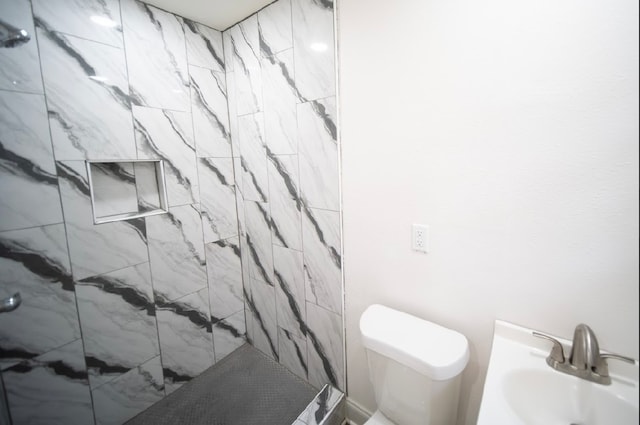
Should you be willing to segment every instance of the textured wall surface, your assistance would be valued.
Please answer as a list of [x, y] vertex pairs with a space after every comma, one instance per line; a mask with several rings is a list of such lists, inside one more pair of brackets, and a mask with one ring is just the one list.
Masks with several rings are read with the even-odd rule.
[[[494, 319], [500, 319], [571, 339], [575, 325], [583, 322], [593, 327], [602, 348], [638, 358], [638, 80], [638, 2], [622, 0], [608, 2], [550, 1], [527, 2], [504, 0], [400, 1], [341, 0], [337, 3], [340, 95], [339, 99], [342, 157], [348, 396], [368, 409], [376, 408], [358, 328], [359, 315], [372, 303], [383, 303], [462, 332], [470, 341], [471, 359], [463, 376], [460, 423], [475, 424], [490, 351]], [[430, 224], [431, 250], [427, 255], [411, 251], [411, 223]]]

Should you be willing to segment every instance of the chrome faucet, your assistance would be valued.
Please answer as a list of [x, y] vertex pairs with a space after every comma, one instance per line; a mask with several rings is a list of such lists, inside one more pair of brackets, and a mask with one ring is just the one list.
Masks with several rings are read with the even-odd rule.
[[547, 364], [554, 369], [593, 382], [605, 385], [611, 385], [611, 380], [608, 370], [607, 359], [614, 359], [635, 364], [635, 359], [615, 354], [604, 353], [600, 353], [599, 345], [596, 336], [592, 329], [585, 324], [579, 324], [575, 329], [570, 355], [566, 359], [562, 344], [556, 339], [550, 336], [534, 331], [532, 335], [552, 341], [553, 345], [552, 351], [546, 359]]

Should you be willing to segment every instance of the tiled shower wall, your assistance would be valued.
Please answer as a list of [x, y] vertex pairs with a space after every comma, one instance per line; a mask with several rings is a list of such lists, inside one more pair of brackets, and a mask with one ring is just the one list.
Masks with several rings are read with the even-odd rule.
[[[0, 316], [0, 359], [14, 423], [94, 423], [117, 424], [136, 414], [229, 353], [244, 341], [245, 331], [253, 344], [317, 387], [329, 382], [344, 390], [344, 373], [338, 168], [333, 39], [333, 3], [315, 0], [280, 0], [223, 33], [131, 0], [0, 0], [0, 17], [32, 33], [32, 41], [16, 49], [0, 49], [0, 298], [19, 290], [25, 300], [18, 310]], [[166, 166], [170, 214], [99, 225], [93, 224], [84, 160], [164, 159]], [[115, 194], [137, 193], [137, 199], [127, 199], [144, 207], [144, 199], [136, 179], [136, 167], [109, 167], [104, 177], [113, 182]]]
[[[0, 51], [0, 298], [19, 290], [24, 301], [16, 311], [0, 315], [0, 364], [14, 424], [120, 424], [208, 368], [245, 341], [244, 305], [232, 154], [226, 96], [222, 33], [132, 0], [0, 0], [1, 19], [29, 31], [33, 40], [21, 46]], [[169, 214], [104, 224], [93, 225], [85, 160], [163, 159], [167, 173]], [[106, 167], [103, 181], [110, 181], [118, 203], [145, 204], [135, 166]]]
[[223, 32], [231, 134], [234, 146], [236, 179], [248, 338], [254, 345], [318, 388], [327, 383], [345, 390], [343, 349], [340, 210], [333, 24], [333, 3], [329, 0], [279, 0]]

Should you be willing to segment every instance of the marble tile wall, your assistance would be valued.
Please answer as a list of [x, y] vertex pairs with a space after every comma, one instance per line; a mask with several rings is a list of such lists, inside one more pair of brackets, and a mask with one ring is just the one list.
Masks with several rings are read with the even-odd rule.
[[328, 383], [344, 391], [345, 381], [342, 314], [343, 307], [338, 148], [336, 114], [336, 93], [333, 32], [333, 1], [279, 0], [223, 32], [224, 58], [229, 109], [229, 132], [233, 149], [238, 214], [248, 338], [258, 348], [319, 389]]
[[[237, 125], [237, 117], [228, 115], [225, 58], [222, 33], [134, 0], [0, 0], [0, 16], [33, 35], [30, 42], [14, 49], [0, 49], [0, 298], [20, 290], [24, 303], [14, 312], [0, 315], [0, 365], [14, 424], [120, 424], [167, 395], [245, 342], [246, 329], [240, 240], [234, 167], [240, 164], [232, 153], [232, 124]], [[144, 159], [165, 160], [169, 214], [94, 225], [85, 160], [97, 160], [123, 160], [123, 167], [97, 170], [95, 183], [126, 198], [121, 206], [99, 200], [97, 206], [103, 214], [153, 207], [157, 203], [141, 183], [149, 174], [143, 163], [126, 164], [126, 160]]]
[[[328, 383], [344, 391], [340, 212], [333, 39], [333, 2], [309, 0], [279, 0], [222, 33], [135, 0], [0, 0], [0, 15], [33, 34], [30, 43], [0, 52], [0, 298], [19, 290], [24, 300], [18, 311], [0, 316], [0, 364], [14, 423], [120, 424], [185, 383], [247, 340], [319, 389]], [[124, 221], [93, 225], [85, 161], [100, 160], [163, 159], [167, 176], [168, 214]], [[117, 183], [117, 176], [134, 177], [138, 210], [155, 204], [142, 183], [149, 170], [137, 164], [119, 173], [106, 170], [102, 184], [125, 185], [134, 197], [130, 181]], [[115, 206], [101, 203], [99, 207], [110, 213]]]

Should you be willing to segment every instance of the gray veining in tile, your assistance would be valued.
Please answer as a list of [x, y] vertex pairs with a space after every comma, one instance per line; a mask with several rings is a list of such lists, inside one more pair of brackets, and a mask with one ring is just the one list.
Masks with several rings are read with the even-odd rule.
[[65, 237], [64, 224], [52, 225], [4, 232], [0, 232], [0, 298], [8, 297], [19, 291], [23, 299], [21, 306], [10, 314], [1, 314], [0, 319], [0, 361], [3, 367], [11, 363], [33, 358], [81, 337], [76, 308], [73, 279], [71, 275]]
[[3, 378], [7, 391], [7, 397], [12, 418], [15, 424], [25, 424], [46, 425], [50, 424], [81, 425], [88, 425], [95, 424], [92, 409], [92, 403], [82, 351], [82, 341], [79, 339], [62, 347], [3, 371]]
[[97, 424], [102, 425], [119, 425], [123, 423], [161, 399], [165, 396], [161, 361], [159, 355], [131, 370], [122, 376], [94, 390], [92, 394]]
[[236, 236], [238, 232], [233, 165], [233, 158], [198, 158], [198, 168], [201, 196], [201, 209], [205, 243]]
[[149, 263], [142, 264], [101, 275], [86, 278], [78, 282], [76, 290], [90, 383], [93, 388], [125, 373], [151, 358], [159, 354], [153, 294]]
[[311, 303], [307, 302], [307, 312], [308, 332], [307, 341], [309, 368], [309, 382], [317, 388], [321, 388], [328, 383], [344, 391], [344, 371], [343, 328], [341, 316], [326, 310]]
[[189, 64], [210, 69], [219, 72], [225, 72], [223, 45], [223, 38], [221, 32], [196, 22], [184, 18], [186, 39], [187, 45], [187, 56]]
[[144, 219], [134, 219], [97, 225], [93, 224], [92, 210], [86, 169], [84, 161], [57, 161], [57, 170], [67, 234], [71, 262], [74, 279], [80, 279], [108, 272], [144, 262], [148, 260], [147, 245], [147, 234]]
[[149, 238], [149, 253], [153, 283], [155, 292], [161, 295], [164, 300], [172, 301], [207, 287], [205, 252], [202, 237], [202, 225], [200, 215], [196, 207], [191, 205], [170, 208], [169, 213], [146, 218]]
[[280, 0], [271, 4], [258, 12], [258, 19], [260, 42], [261, 52], [263, 56], [269, 56], [290, 48], [293, 44], [291, 8], [291, 0]]
[[341, 267], [342, 261], [340, 243], [340, 218], [338, 212], [312, 209], [307, 209], [303, 219], [303, 232], [306, 290], [306, 299], [313, 302], [340, 315], [342, 308], [342, 288]]
[[328, 209], [336, 211], [340, 210], [339, 185], [339, 172], [335, 97], [301, 104], [298, 107], [298, 136], [301, 141], [299, 148], [300, 152], [299, 158], [300, 164], [300, 181], [302, 196], [307, 202], [310, 207]]
[[43, 93], [38, 46], [34, 39], [35, 32], [31, 10], [31, 4], [29, 0], [0, 1], [0, 15], [2, 19], [18, 28], [26, 30], [31, 36], [31, 40], [25, 44], [12, 48], [0, 48], [0, 89], [36, 93]]
[[60, 33], [48, 27], [46, 22], [36, 20], [38, 43], [40, 48], [45, 89], [47, 99], [49, 119], [55, 155], [57, 160], [114, 159], [128, 159], [135, 158], [135, 150], [129, 93], [127, 83], [127, 69], [122, 49]]
[[211, 315], [212, 321], [223, 319], [241, 311], [244, 309], [242, 276], [239, 241], [238, 237], [217, 241], [206, 245], [207, 262]]
[[118, 0], [33, 0], [33, 9], [36, 19], [46, 23], [47, 27], [56, 31], [121, 48], [123, 47], [121, 22], [120, 17], [120, 5]]
[[224, 73], [194, 66], [189, 67], [191, 83], [191, 97], [196, 146], [198, 157], [231, 157], [231, 145], [229, 129], [229, 119], [227, 101], [227, 88]]
[[165, 384], [181, 385], [193, 378], [215, 363], [209, 311], [208, 291], [206, 288], [172, 302], [166, 302], [157, 298], [157, 317]]
[[121, 0], [124, 37], [131, 90], [133, 101], [137, 105], [184, 111], [189, 111], [189, 86], [183, 18], [135, 0]]
[[0, 186], [0, 231], [62, 222], [62, 213], [47, 117], [45, 101], [42, 95], [0, 91], [0, 178], [3, 182]]
[[165, 164], [165, 170], [167, 182], [167, 193], [169, 205], [174, 206], [200, 202], [196, 166], [196, 157], [191, 118], [190, 114], [183, 112], [178, 112], [153, 108], [134, 106], [133, 112], [138, 159], [163, 159]]
[[213, 335], [216, 362], [218, 362], [245, 343], [246, 339], [245, 310], [242, 310], [226, 318], [213, 323], [213, 327], [212, 331]]

